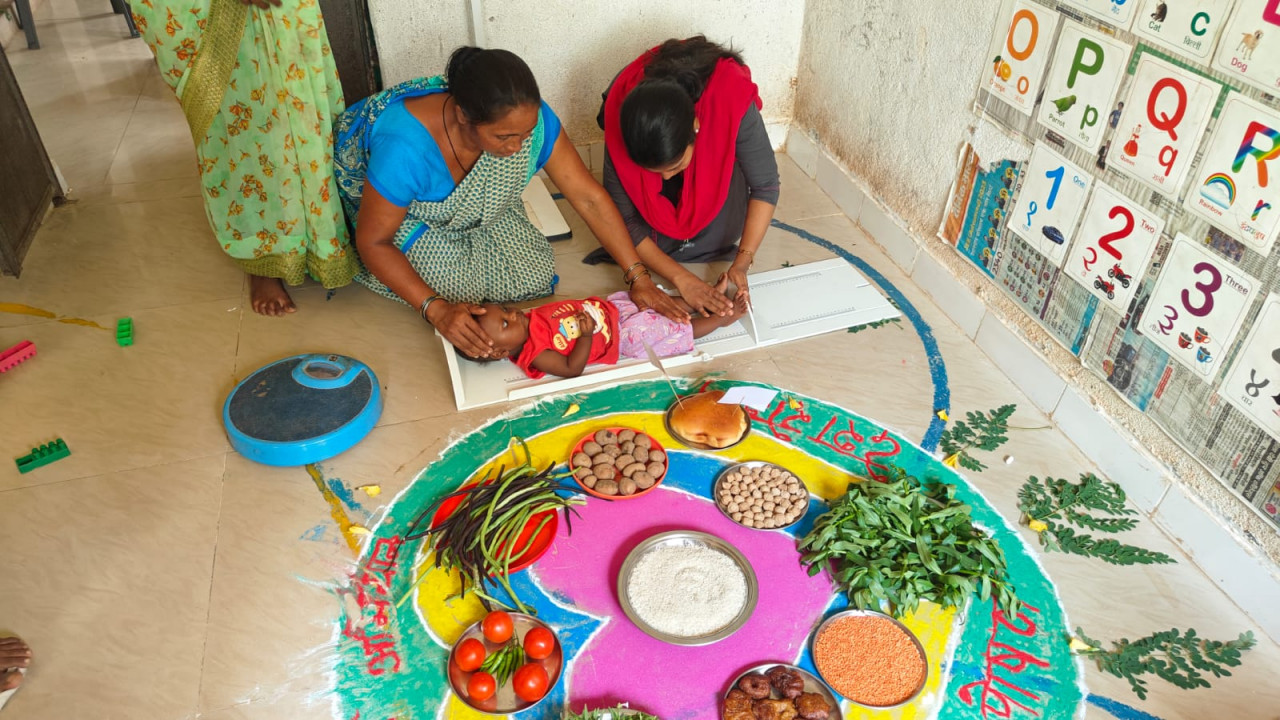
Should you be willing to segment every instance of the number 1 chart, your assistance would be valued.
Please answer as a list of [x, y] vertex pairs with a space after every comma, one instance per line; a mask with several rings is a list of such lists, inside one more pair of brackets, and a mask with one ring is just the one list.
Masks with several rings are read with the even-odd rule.
[[1009, 228], [1051, 262], [1055, 267], [1060, 266], [1069, 242], [1084, 206], [1092, 176], [1042, 143], [1037, 142], [1029, 159], [1022, 186], [1008, 220]]

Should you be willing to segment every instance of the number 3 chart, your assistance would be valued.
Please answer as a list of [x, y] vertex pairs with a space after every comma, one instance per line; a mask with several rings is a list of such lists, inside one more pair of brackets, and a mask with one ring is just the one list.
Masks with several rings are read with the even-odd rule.
[[1195, 176], [1199, 181], [1188, 193], [1186, 204], [1190, 210], [1262, 254], [1268, 253], [1280, 225], [1280, 160], [1280, 113], [1233, 92], [1228, 98]]
[[1274, 437], [1280, 441], [1280, 295], [1271, 294], [1265, 302], [1246, 343], [1240, 351], [1229, 375], [1219, 393]]
[[1082, 212], [1092, 176], [1043, 144], [1037, 141], [1030, 157], [1022, 186], [1009, 219], [1009, 228], [1055, 265], [1060, 267], [1069, 240]]
[[994, 46], [994, 56], [987, 88], [993, 95], [1025, 115], [1031, 114], [1048, 60], [1059, 18], [1058, 12], [1027, 0], [1018, 0], [1012, 4], [1012, 14], [1004, 26], [1006, 32], [999, 34], [999, 44]]
[[1164, 226], [1164, 220], [1149, 212], [1109, 186], [1099, 182], [1096, 186], [1070, 254], [1062, 269], [1066, 275], [1081, 284], [1106, 305], [1123, 315], [1144, 274]]
[[1172, 246], [1147, 304], [1142, 321], [1143, 332], [1179, 362], [1204, 377], [1210, 377], [1216, 370], [1235, 338], [1258, 288], [1257, 281], [1239, 272], [1236, 268], [1179, 233]]
[[1208, 122], [1221, 88], [1217, 83], [1144, 53], [1138, 62], [1127, 103], [1116, 129], [1111, 151], [1107, 159], [1108, 165], [1169, 197], [1177, 196]]

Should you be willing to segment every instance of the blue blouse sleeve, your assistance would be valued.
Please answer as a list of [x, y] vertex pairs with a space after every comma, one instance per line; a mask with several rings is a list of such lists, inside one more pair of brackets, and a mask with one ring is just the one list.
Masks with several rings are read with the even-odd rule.
[[374, 189], [391, 203], [400, 207], [406, 207], [415, 201], [440, 201], [452, 191], [454, 184], [438, 147], [430, 135], [408, 111], [400, 105], [388, 109], [378, 121], [371, 136], [367, 178]]
[[541, 105], [541, 120], [544, 126], [544, 142], [536, 164], [537, 168], [541, 169], [549, 159], [561, 131], [561, 121], [548, 104], [544, 100]]

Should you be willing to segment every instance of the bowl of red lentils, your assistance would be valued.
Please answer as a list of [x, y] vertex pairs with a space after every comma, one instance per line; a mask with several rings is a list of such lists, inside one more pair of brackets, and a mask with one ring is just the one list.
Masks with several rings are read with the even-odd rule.
[[864, 610], [844, 610], [826, 619], [814, 633], [811, 646], [816, 668], [824, 681], [840, 695], [856, 705], [872, 709], [889, 709], [903, 706], [915, 700], [925, 688], [928, 672], [927, 657], [921, 644], [913, 632], [893, 617], [879, 612]]

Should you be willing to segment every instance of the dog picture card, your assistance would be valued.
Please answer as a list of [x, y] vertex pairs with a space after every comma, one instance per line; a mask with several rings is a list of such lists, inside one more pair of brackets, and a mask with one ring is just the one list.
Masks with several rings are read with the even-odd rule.
[[1238, 0], [1237, 5], [1223, 31], [1215, 61], [1215, 68], [1231, 76], [1272, 94], [1280, 93], [1280, 3], [1275, 0]]

